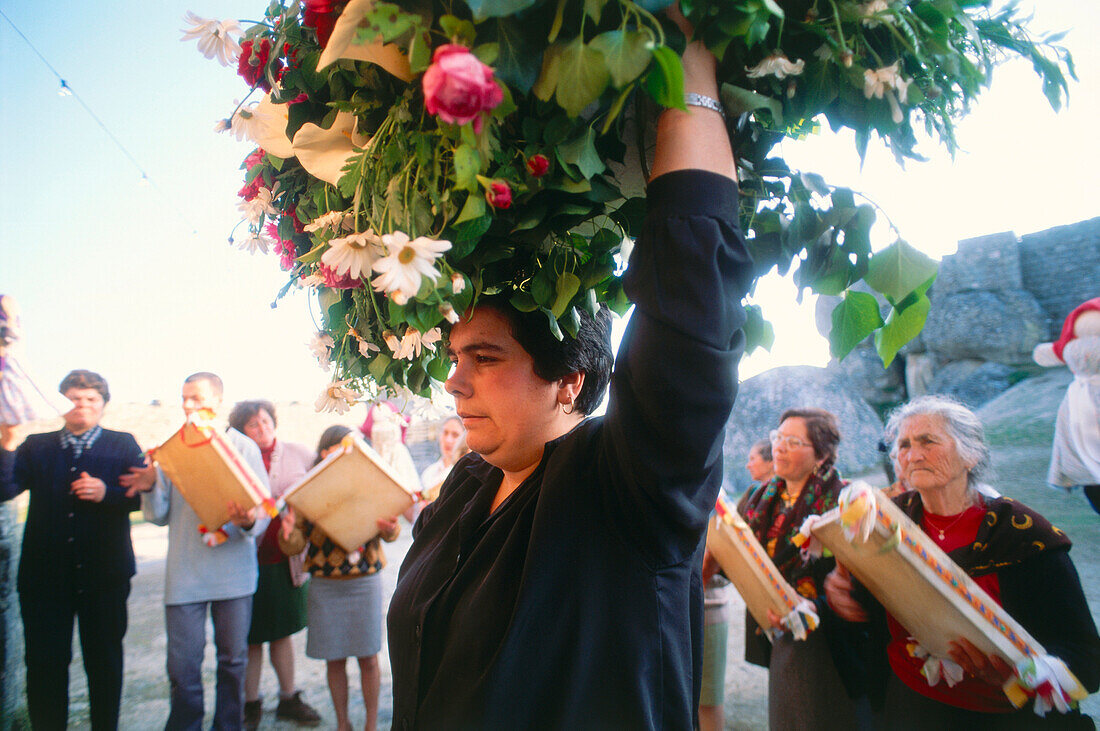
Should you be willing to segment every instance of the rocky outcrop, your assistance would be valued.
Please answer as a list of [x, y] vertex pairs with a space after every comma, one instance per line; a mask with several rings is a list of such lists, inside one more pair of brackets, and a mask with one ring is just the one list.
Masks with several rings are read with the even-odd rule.
[[977, 360], [963, 360], [948, 363], [936, 372], [929, 392], [952, 396], [973, 409], [978, 408], [1009, 389], [1012, 385], [1017, 373], [1016, 369], [1000, 363]]
[[942, 362], [969, 359], [979, 359], [1005, 364], [1018, 364], [1027, 363], [1035, 346], [1047, 339], [1050, 329], [1050, 319], [1033, 296], [1024, 290], [971, 290], [947, 293], [941, 293], [938, 288], [932, 298], [932, 307], [922, 335], [928, 349]]
[[838, 371], [808, 366], [787, 366], [769, 370], [745, 381], [740, 386], [736, 404], [727, 425], [724, 447], [727, 483], [733, 491], [740, 491], [749, 484], [749, 478], [743, 467], [749, 447], [776, 427], [781, 413], [788, 408], [813, 407], [826, 409], [837, 416], [842, 436], [837, 464], [842, 474], [858, 474], [881, 464], [877, 444], [882, 435], [883, 426], [874, 410], [847, 382]]

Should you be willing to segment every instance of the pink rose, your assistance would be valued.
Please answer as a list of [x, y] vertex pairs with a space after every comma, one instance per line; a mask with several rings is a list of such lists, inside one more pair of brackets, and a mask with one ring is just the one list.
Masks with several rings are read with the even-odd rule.
[[539, 178], [546, 174], [549, 168], [549, 160], [544, 154], [536, 154], [529, 158], [526, 164], [529, 172], [534, 178]]
[[486, 199], [489, 204], [495, 208], [502, 209], [506, 209], [510, 207], [512, 203], [512, 192], [510, 188], [506, 183], [499, 181], [493, 181], [486, 193]]
[[426, 109], [447, 123], [464, 124], [473, 121], [475, 131], [480, 132], [482, 120], [481, 113], [492, 110], [503, 101], [503, 91], [493, 79], [494, 72], [473, 55], [468, 48], [455, 44], [446, 44], [435, 49], [431, 66], [425, 71], [422, 82]]

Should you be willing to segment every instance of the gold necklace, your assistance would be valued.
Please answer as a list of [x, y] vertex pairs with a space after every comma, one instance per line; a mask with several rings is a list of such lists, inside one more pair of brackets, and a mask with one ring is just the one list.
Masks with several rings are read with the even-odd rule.
[[924, 518], [930, 527], [937, 531], [939, 540], [941, 541], [945, 540], [945, 532], [955, 526], [965, 515], [968, 511], [970, 506], [968, 505], [965, 509], [954, 518], [948, 525], [941, 527], [937, 526], [931, 519], [931, 514], [927, 512], [924, 513]]

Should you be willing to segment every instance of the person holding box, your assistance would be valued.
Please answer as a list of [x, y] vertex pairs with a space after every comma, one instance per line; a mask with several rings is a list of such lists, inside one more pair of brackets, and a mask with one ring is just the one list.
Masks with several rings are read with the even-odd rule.
[[[171, 687], [170, 712], [165, 729], [201, 729], [204, 709], [201, 668], [205, 644], [205, 628], [207, 613], [212, 618], [218, 665], [213, 729], [240, 729], [243, 722], [244, 678], [247, 661], [247, 639], [258, 572], [255, 537], [263, 534], [269, 520], [266, 514], [230, 503], [231, 521], [221, 528], [226, 539], [219, 543], [204, 540], [199, 518], [177, 488], [158, 466], [150, 465], [121, 478], [132, 494], [142, 493], [142, 509], [147, 521], [169, 527], [165, 590], [165, 621], [167, 636], [167, 670]], [[200, 372], [186, 377], [182, 389], [183, 413], [189, 417], [202, 410], [216, 412], [222, 401], [223, 381], [214, 373]], [[252, 440], [234, 429], [227, 429], [224, 436], [266, 486], [268, 477], [258, 448]]]

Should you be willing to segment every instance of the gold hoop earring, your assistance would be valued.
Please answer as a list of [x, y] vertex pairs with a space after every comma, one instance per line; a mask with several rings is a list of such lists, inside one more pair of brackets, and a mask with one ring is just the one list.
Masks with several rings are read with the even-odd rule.
[[562, 409], [564, 414], [569, 415], [573, 414], [575, 410], [575, 405], [572, 401], [567, 404], [562, 404]]

